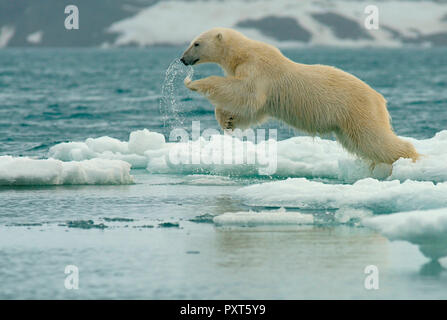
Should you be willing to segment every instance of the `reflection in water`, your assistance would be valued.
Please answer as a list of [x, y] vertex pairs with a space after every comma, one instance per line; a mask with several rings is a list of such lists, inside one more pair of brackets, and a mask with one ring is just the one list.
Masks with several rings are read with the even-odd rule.
[[431, 260], [431, 261], [423, 265], [420, 270], [419, 274], [422, 276], [434, 277], [438, 278], [441, 274], [442, 272], [446, 270], [440, 263], [438, 260]]
[[217, 240], [216, 245], [221, 254], [220, 266], [231, 269], [254, 266], [269, 266], [273, 268], [277, 265], [289, 264], [291, 268], [303, 268], [313, 272], [319, 270], [340, 269], [347, 270], [358, 267], [361, 273], [365, 266], [371, 264], [380, 264], [382, 268], [387, 266], [388, 244], [386, 239], [374, 232], [361, 228], [352, 228], [341, 226], [334, 227], [308, 226], [292, 226], [285, 229], [281, 227], [243, 228], [217, 228], [216, 236]]
[[389, 244], [387, 240], [378, 234], [364, 228], [352, 228], [345, 226], [335, 226], [327, 227], [308, 225], [286, 230], [281, 227], [245, 228], [232, 229], [224, 228], [216, 228], [214, 248], [216, 258], [209, 267], [219, 277], [231, 279], [235, 285], [252, 294], [256, 292], [262, 292], [263, 288], [269, 288], [270, 294], [264, 293], [261, 297], [271, 295], [284, 298], [325, 298], [341, 296], [353, 299], [364, 296], [368, 292], [369, 297], [376, 297], [388, 291], [367, 292], [364, 287], [365, 275], [364, 271], [366, 266], [373, 265], [378, 266], [381, 272], [387, 272], [389, 265]]
[[234, 199], [231, 196], [227, 195], [220, 195], [214, 199], [214, 203], [215, 209], [213, 213], [215, 215], [219, 215], [228, 212], [235, 212], [243, 210], [246, 210], [247, 207], [242, 204], [240, 200]]

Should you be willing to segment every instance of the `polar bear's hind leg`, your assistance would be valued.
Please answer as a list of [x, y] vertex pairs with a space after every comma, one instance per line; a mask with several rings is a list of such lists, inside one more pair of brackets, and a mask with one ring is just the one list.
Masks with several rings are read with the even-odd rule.
[[338, 130], [335, 132], [337, 139], [346, 150], [357, 155], [362, 158], [371, 160], [373, 165], [374, 166], [380, 163], [384, 163], [391, 164], [400, 158], [409, 158], [414, 161], [418, 160], [420, 156], [411, 143], [400, 138], [391, 130], [386, 130], [386, 132], [373, 132], [379, 130], [370, 128], [363, 128], [355, 132], [342, 130]]

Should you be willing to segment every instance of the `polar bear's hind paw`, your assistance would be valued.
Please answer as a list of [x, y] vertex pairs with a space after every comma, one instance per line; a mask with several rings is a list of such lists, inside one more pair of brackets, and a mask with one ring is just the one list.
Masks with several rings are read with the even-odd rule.
[[232, 130], [234, 129], [234, 125], [233, 120], [234, 120], [233, 116], [229, 116], [225, 122], [225, 127], [224, 129], [228, 130]]

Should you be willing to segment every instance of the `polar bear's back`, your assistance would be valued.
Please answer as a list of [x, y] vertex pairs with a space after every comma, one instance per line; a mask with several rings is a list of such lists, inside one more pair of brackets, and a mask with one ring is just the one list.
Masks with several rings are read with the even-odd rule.
[[[386, 101], [383, 96], [358, 78], [337, 68], [323, 65], [308, 65], [296, 63], [285, 57], [281, 57], [278, 64], [274, 66], [268, 66], [271, 64], [265, 64], [259, 68], [264, 76], [269, 78], [270, 83], [266, 108], [274, 108], [280, 113], [280, 117], [290, 124], [313, 134], [331, 132], [337, 129], [341, 124], [354, 119], [359, 126], [364, 126], [373, 119], [390, 129], [389, 114], [386, 107]], [[264, 70], [269, 67], [273, 70]]]

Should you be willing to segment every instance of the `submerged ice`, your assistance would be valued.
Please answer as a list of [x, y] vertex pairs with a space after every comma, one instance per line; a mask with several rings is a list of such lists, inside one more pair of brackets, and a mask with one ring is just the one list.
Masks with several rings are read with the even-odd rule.
[[437, 260], [447, 256], [447, 208], [431, 210], [424, 210], [403, 212], [374, 216], [369, 210], [343, 208], [336, 212], [332, 221], [331, 219], [323, 220], [315, 217], [310, 213], [303, 213], [295, 211], [289, 211], [282, 208], [278, 210], [264, 210], [257, 212], [253, 211], [229, 212], [220, 215], [213, 218], [214, 224], [219, 227], [247, 227], [265, 230], [278, 230], [278, 227], [288, 227], [288, 229], [298, 226], [301, 229], [309, 225], [340, 224], [347, 224], [355, 226], [366, 227], [376, 230], [392, 241], [397, 240], [409, 242], [417, 246], [423, 255], [432, 260]]
[[212, 221], [218, 226], [248, 227], [269, 226], [288, 226], [312, 224], [314, 221], [313, 215], [309, 214], [304, 214], [297, 212], [289, 212], [282, 208], [278, 210], [263, 211], [257, 212], [252, 211], [244, 212], [228, 212], [215, 217]]
[[363, 225], [370, 227], [379, 231], [391, 240], [401, 240], [410, 242], [418, 246], [421, 252], [428, 258], [436, 260], [441, 258], [447, 255], [447, 208], [441, 208], [443, 209], [405, 212], [397, 213], [389, 215], [384, 215], [367, 218], [363, 220]]

